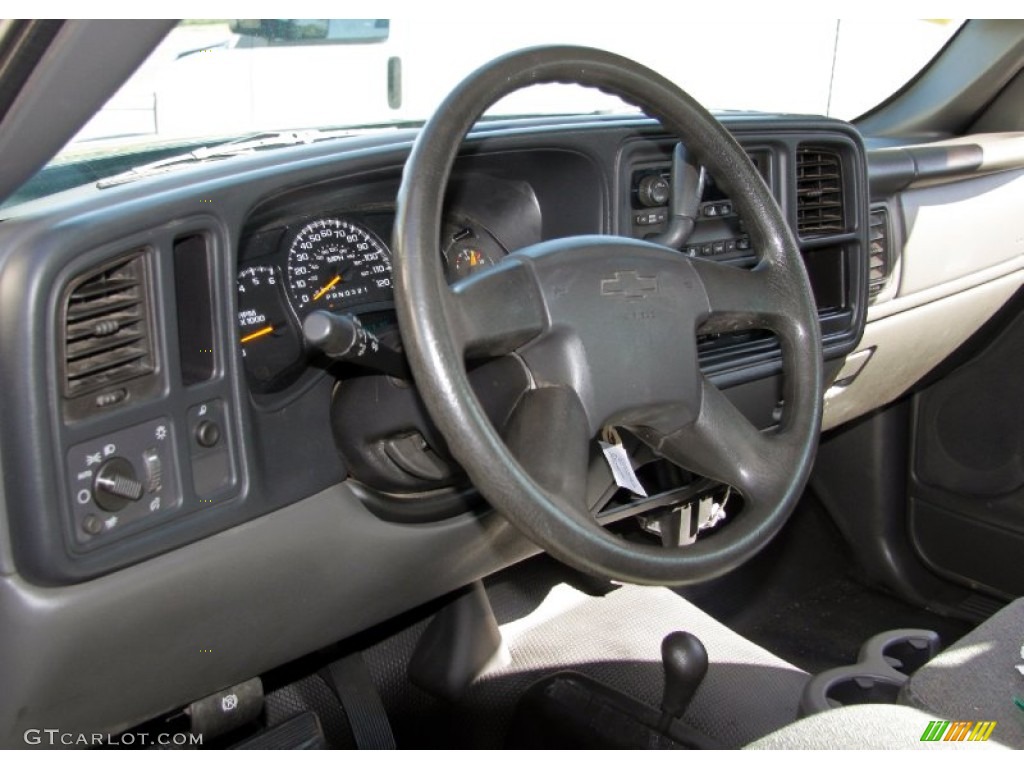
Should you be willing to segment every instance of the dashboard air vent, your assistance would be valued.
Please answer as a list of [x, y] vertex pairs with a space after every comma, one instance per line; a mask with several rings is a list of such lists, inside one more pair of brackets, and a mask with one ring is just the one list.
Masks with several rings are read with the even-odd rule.
[[869, 297], [872, 301], [885, 287], [892, 273], [892, 263], [890, 247], [888, 212], [885, 208], [877, 208], [870, 211], [869, 226]]
[[838, 153], [830, 150], [817, 148], [800, 148], [797, 155], [796, 169], [797, 183], [797, 231], [803, 237], [844, 232], [842, 163]]
[[111, 261], [73, 282], [65, 297], [64, 310], [65, 341], [64, 346], [64, 392], [68, 399], [153, 373], [155, 368], [151, 335], [143, 252]]

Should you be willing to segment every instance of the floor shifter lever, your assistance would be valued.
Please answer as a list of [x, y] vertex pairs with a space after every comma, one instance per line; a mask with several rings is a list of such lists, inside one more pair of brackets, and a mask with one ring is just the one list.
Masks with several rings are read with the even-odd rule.
[[666, 636], [662, 643], [662, 657], [665, 679], [661, 706], [662, 714], [662, 730], [684, 713], [708, 671], [708, 659], [707, 652], [703, 644], [696, 636], [684, 631], [676, 631]]
[[578, 672], [565, 671], [543, 678], [530, 686], [519, 701], [506, 745], [518, 749], [614, 749], [673, 748], [722, 749], [723, 745], [680, 719], [700, 686], [708, 669], [708, 657], [704, 645], [692, 634], [680, 631], [669, 634], [662, 643], [665, 684], [660, 710]]

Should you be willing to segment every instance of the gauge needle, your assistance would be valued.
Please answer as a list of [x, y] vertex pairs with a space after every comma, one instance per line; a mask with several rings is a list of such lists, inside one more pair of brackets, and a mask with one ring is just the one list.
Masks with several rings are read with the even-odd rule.
[[240, 339], [240, 343], [246, 343], [271, 333], [275, 330], [273, 325], [267, 326], [244, 336]]
[[314, 295], [312, 301], [316, 301], [317, 300], [332, 288], [341, 280], [341, 276], [337, 274], [334, 278], [318, 291]]

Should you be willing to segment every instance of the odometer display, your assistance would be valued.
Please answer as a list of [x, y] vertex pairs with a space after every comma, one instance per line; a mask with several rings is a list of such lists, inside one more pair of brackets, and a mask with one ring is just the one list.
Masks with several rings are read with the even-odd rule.
[[357, 306], [386, 304], [393, 301], [390, 256], [386, 247], [371, 231], [350, 221], [339, 219], [323, 219], [306, 224], [295, 238], [289, 251], [287, 266], [288, 292], [294, 308], [301, 317], [316, 309], [343, 311]]

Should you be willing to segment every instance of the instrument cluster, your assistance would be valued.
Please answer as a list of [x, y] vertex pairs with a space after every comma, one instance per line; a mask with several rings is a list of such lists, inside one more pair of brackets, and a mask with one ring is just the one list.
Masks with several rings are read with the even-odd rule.
[[[308, 217], [257, 233], [243, 250], [237, 281], [238, 338], [249, 383], [256, 393], [283, 390], [301, 375], [313, 353], [303, 336], [302, 323], [309, 314], [318, 310], [359, 316], [364, 325], [394, 327], [391, 251], [376, 227], [359, 217], [344, 214], [321, 217]], [[509, 251], [484, 227], [466, 216], [452, 216], [444, 221], [438, 255], [444, 259], [448, 282], [455, 282], [499, 262]], [[262, 243], [262, 247], [253, 247], [254, 242]]]

